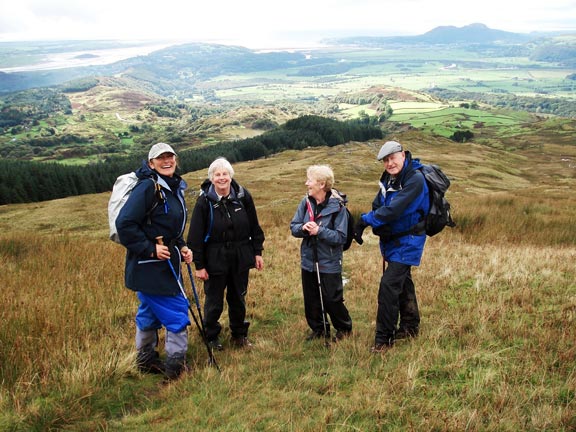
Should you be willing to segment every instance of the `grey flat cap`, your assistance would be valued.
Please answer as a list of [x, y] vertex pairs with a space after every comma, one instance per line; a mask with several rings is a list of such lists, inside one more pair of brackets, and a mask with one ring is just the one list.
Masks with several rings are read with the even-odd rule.
[[382, 146], [378, 154], [377, 158], [379, 161], [383, 159], [387, 156], [394, 153], [403, 151], [402, 145], [399, 143], [395, 141], [389, 141], [382, 145]]

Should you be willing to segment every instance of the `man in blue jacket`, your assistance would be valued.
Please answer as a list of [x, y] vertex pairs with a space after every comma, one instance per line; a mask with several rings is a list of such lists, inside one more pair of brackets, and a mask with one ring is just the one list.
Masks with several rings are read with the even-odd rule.
[[415, 289], [411, 274], [411, 267], [420, 265], [426, 238], [422, 221], [429, 210], [428, 188], [424, 177], [418, 169], [421, 165], [419, 159], [413, 159], [409, 151], [404, 151], [401, 144], [395, 141], [388, 141], [381, 148], [378, 154], [378, 160], [382, 161], [385, 169], [380, 180], [380, 189], [372, 204], [372, 211], [362, 214], [355, 228], [355, 238], [358, 243], [362, 244], [362, 233], [367, 226], [371, 226], [374, 233], [380, 237], [380, 248], [383, 258], [384, 271], [379, 285], [375, 341], [371, 351], [375, 353], [383, 353], [393, 346], [395, 339], [418, 336], [420, 319]]

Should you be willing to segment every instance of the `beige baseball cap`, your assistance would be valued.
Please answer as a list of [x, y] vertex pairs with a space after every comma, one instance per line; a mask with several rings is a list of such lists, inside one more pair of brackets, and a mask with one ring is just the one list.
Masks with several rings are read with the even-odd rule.
[[148, 160], [151, 160], [156, 158], [162, 154], [165, 153], [171, 153], [175, 155], [176, 155], [176, 153], [171, 146], [165, 143], [157, 143], [152, 146], [149, 152], [148, 156]]

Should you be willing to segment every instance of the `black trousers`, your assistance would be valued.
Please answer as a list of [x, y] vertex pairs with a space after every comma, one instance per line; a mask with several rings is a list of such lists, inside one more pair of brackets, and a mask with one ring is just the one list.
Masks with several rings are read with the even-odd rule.
[[[348, 311], [344, 304], [343, 287], [341, 273], [320, 273], [320, 282], [325, 313], [329, 316], [333, 326], [337, 331], [348, 332], [352, 331], [352, 321]], [[309, 272], [302, 269], [302, 283], [304, 299], [305, 315], [308, 324], [312, 331], [322, 334], [324, 333], [324, 320], [326, 320], [326, 328], [329, 335], [330, 332], [330, 325], [326, 317], [322, 313], [322, 307], [320, 299], [320, 289], [318, 285], [318, 278], [316, 272]]]
[[247, 325], [245, 324], [246, 310], [245, 298], [247, 291], [249, 276], [249, 271], [239, 273], [231, 271], [224, 275], [209, 275], [209, 279], [204, 284], [205, 295], [204, 316], [204, 323], [207, 340], [213, 340], [217, 338], [221, 331], [222, 327], [219, 321], [224, 305], [224, 293], [226, 293], [226, 299], [228, 307], [229, 324], [232, 338], [247, 336]]
[[420, 322], [420, 318], [415, 289], [411, 274], [411, 266], [404, 264], [394, 262], [390, 262], [385, 270], [381, 279], [378, 295], [378, 308], [377, 312], [375, 344], [393, 344], [398, 322], [400, 319], [400, 327], [404, 328], [413, 329], [417, 328]]

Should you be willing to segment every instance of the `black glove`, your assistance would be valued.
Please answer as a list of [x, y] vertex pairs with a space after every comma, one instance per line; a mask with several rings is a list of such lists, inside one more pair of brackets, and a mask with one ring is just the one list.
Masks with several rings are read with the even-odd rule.
[[363, 218], [359, 218], [358, 222], [355, 224], [354, 229], [354, 239], [359, 245], [363, 245], [363, 241], [362, 236], [363, 232], [368, 225], [361, 219]]

